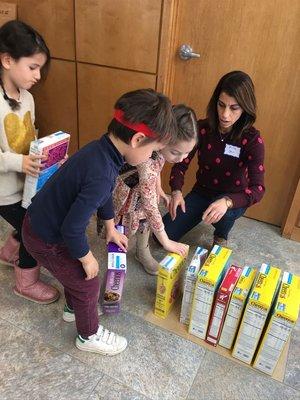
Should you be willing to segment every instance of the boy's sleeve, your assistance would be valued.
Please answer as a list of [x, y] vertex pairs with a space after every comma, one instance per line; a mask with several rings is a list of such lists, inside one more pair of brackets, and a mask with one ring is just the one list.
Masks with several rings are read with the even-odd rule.
[[89, 247], [86, 235], [86, 228], [93, 213], [104, 204], [104, 209], [109, 213], [109, 208], [108, 204], [111, 197], [111, 183], [109, 180], [101, 179], [90, 179], [90, 181], [83, 186], [77, 196], [65, 218], [61, 227], [61, 233], [70, 253], [73, 258], [80, 258], [86, 255], [89, 251]]
[[97, 212], [99, 217], [104, 220], [109, 220], [113, 218], [114, 218], [114, 211], [112, 195], [111, 195], [109, 199], [107, 201], [102, 207], [100, 206]]

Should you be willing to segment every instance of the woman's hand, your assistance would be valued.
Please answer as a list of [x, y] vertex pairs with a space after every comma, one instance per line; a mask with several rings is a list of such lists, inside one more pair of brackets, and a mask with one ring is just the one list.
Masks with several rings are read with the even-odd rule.
[[39, 169], [41, 166], [40, 161], [47, 158], [46, 157], [45, 155], [35, 155], [31, 154], [29, 155], [23, 155], [22, 166], [22, 172], [29, 175], [36, 177], [39, 173]]
[[184, 213], [186, 212], [185, 204], [185, 201], [183, 197], [182, 192], [179, 190], [175, 190], [177, 191], [173, 191], [172, 194], [169, 206], [169, 211], [172, 221], [174, 221], [177, 215], [177, 208], [179, 205]]
[[184, 257], [185, 256], [187, 255], [189, 246], [185, 244], [168, 239], [168, 240], [163, 246], [166, 251], [178, 254]]
[[106, 231], [106, 243], [113, 242], [119, 246], [124, 252], [127, 252], [128, 244], [128, 238], [123, 234], [119, 233], [115, 227], [112, 229], [110, 229]]
[[222, 198], [217, 200], [210, 204], [208, 208], [204, 211], [202, 218], [203, 222], [207, 224], [212, 224], [217, 222], [223, 217], [227, 210], [228, 209], [225, 198]]

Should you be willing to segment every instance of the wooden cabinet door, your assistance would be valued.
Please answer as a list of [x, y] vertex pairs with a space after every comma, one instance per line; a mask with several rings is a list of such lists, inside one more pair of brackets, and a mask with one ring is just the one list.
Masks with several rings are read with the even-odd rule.
[[[278, 225], [282, 224], [285, 211], [289, 204], [290, 196], [295, 191], [294, 182], [299, 170], [300, 137], [299, 132], [299, 111], [300, 107], [299, 88], [299, 28], [300, 4], [299, 0], [251, 0], [212, 1], [206, 0], [175, 1], [178, 5], [175, 25], [176, 37], [173, 44], [172, 70], [169, 76], [175, 78], [165, 87], [171, 87], [170, 94], [174, 102], [184, 102], [195, 108], [199, 117], [204, 117], [207, 104], [218, 81], [222, 75], [233, 70], [243, 70], [251, 76], [255, 85], [258, 104], [258, 118], [255, 125], [261, 132], [265, 142], [266, 152], [265, 166], [266, 172], [266, 194], [260, 203], [248, 209], [247, 215], [256, 219]], [[189, 44], [200, 57], [184, 61], [177, 56], [178, 48], [183, 44]], [[185, 190], [189, 190], [195, 181], [196, 162], [187, 174]], [[164, 183], [168, 188], [169, 171], [164, 172]]]
[[156, 73], [157, 67], [159, 36], [162, 0], [103, 0], [99, 1], [87, 0], [75, 0], [76, 39], [77, 59], [84, 62], [152, 73]]
[[111, 119], [113, 114], [113, 108], [116, 101], [122, 94], [128, 91], [143, 88], [155, 88], [156, 77], [153, 75], [103, 67], [78, 63], [77, 71], [78, 75], [78, 101], [79, 123], [79, 146], [81, 147], [90, 141], [98, 138], [107, 131], [107, 126]]
[[76, 89], [76, 81], [75, 64], [74, 62], [59, 60], [51, 60], [51, 66], [49, 70], [49, 74], [45, 82], [41, 82], [38, 86], [33, 87], [32, 92], [35, 99], [36, 111], [36, 126], [39, 130], [39, 136], [44, 136], [60, 130], [70, 133], [71, 139], [69, 153], [71, 154], [78, 150], [77, 108]]
[[70, 60], [75, 60], [74, 20], [74, 7], [73, 0], [18, 0], [18, 19], [19, 19], [33, 26], [44, 38], [50, 50], [52, 57]]

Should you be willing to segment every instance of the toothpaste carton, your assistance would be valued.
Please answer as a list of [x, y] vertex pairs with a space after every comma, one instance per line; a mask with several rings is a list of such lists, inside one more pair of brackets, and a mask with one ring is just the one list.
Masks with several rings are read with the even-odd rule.
[[232, 293], [239, 278], [241, 274], [243, 269], [240, 267], [232, 265], [227, 271], [223, 280], [218, 290], [216, 298], [210, 320], [209, 325], [206, 336], [206, 342], [215, 346], [216, 346], [219, 340], [225, 318], [231, 297]]
[[196, 250], [194, 255], [185, 273], [184, 285], [182, 303], [180, 317], [180, 322], [184, 324], [189, 325], [192, 304], [196, 281], [198, 273], [200, 269], [204, 263], [206, 259], [209, 251], [199, 246]]
[[[123, 290], [126, 272], [127, 265], [126, 258], [126, 253], [115, 244], [110, 242], [107, 246], [108, 254], [108, 268], [106, 276], [106, 281], [103, 298], [102, 299], [102, 309], [105, 314], [114, 314], [120, 312], [120, 306]], [[125, 234], [125, 228], [119, 224], [116, 228], [121, 233]]]
[[233, 292], [231, 298], [221, 334], [218, 344], [228, 349], [231, 349], [239, 326], [246, 303], [249, 294], [255, 278], [256, 274], [256, 269], [252, 268], [248, 266], [245, 266]]
[[178, 295], [179, 291], [180, 279], [183, 269], [186, 258], [174, 253], [169, 253], [160, 263], [160, 265], [157, 280], [157, 285], [155, 306], [154, 313], [157, 316], [163, 318], [167, 317]]
[[247, 364], [251, 364], [252, 360], [264, 327], [266, 320], [279, 286], [281, 270], [277, 268], [264, 263], [260, 269], [253, 287], [250, 294], [236, 339], [232, 353], [232, 356], [239, 359]]
[[200, 338], [205, 339], [210, 315], [215, 295], [224, 276], [226, 270], [229, 264], [230, 258], [232, 251], [227, 248], [215, 245], [212, 250], [200, 271], [199, 271], [195, 288], [192, 307], [189, 329], [189, 333], [190, 333]]
[[259, 348], [254, 361], [253, 367], [267, 374], [272, 375], [284, 347], [290, 336], [292, 330], [295, 325], [298, 318], [300, 301], [300, 277], [288, 272], [284, 272], [278, 296], [276, 300], [275, 305]]
[[67, 155], [70, 139], [70, 135], [61, 131], [59, 131], [43, 138], [32, 141], [30, 145], [29, 154], [40, 155], [44, 155], [48, 157], [41, 161], [41, 165], [39, 175], [35, 177], [26, 174], [23, 194], [22, 207], [27, 208], [31, 203], [32, 198], [41, 188], [52, 175], [58, 170], [60, 163], [65, 157]]

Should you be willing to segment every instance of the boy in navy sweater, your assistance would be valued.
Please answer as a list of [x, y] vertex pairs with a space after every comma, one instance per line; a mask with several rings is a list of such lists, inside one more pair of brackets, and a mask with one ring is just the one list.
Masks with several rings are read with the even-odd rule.
[[116, 102], [114, 116], [108, 128], [108, 133], [85, 146], [72, 156], [35, 196], [27, 212], [23, 226], [23, 238], [25, 246], [32, 256], [58, 279], [64, 287], [66, 302], [65, 313], [74, 311], [78, 334], [75, 345], [81, 350], [111, 355], [117, 354], [125, 350], [127, 343], [125, 338], [109, 331], [99, 324], [97, 307], [100, 287], [98, 276], [99, 265], [89, 248], [85, 232], [90, 218], [97, 210], [105, 222], [107, 242], [113, 241], [126, 252], [127, 246], [127, 238], [115, 229], [112, 196], [116, 178], [124, 161], [134, 166], [145, 161], [150, 157], [153, 151], [157, 151], [164, 147], [172, 135], [176, 133], [176, 123], [169, 98], [150, 89], [128, 92]]

